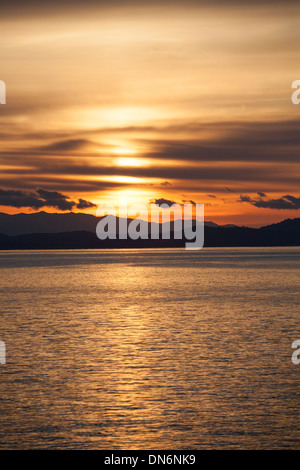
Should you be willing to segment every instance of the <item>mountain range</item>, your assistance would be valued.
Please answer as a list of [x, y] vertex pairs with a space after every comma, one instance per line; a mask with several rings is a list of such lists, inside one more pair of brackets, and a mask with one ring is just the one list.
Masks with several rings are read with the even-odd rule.
[[[185, 245], [185, 239], [173, 239], [173, 224], [171, 224], [171, 240], [140, 240], [99, 240], [96, 235], [96, 226], [101, 218], [89, 214], [79, 213], [47, 213], [42, 211], [37, 213], [11, 215], [0, 212], [0, 249], [60, 249], [123, 248], [181, 247]], [[212, 222], [205, 222], [204, 237], [204, 246], [218, 247], [251, 246], [300, 246], [300, 218], [287, 219], [282, 222], [258, 228], [241, 227], [229, 224], [221, 226]]]

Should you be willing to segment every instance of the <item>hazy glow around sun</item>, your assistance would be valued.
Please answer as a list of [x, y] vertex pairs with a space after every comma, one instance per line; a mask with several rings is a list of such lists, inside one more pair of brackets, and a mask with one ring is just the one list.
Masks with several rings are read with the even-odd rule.
[[148, 162], [140, 158], [126, 157], [120, 157], [115, 160], [116, 165], [123, 167], [139, 167], [146, 166]]
[[116, 147], [113, 151], [114, 154], [119, 155], [132, 155], [137, 153], [137, 151], [135, 149], [127, 147]]
[[141, 107], [134, 107], [126, 106], [118, 108], [113, 106], [97, 108], [93, 107], [82, 109], [74, 110], [71, 117], [82, 128], [94, 129], [100, 127], [105, 127], [109, 128], [134, 126], [148, 123], [155, 120], [163, 118], [161, 111], [147, 106]]

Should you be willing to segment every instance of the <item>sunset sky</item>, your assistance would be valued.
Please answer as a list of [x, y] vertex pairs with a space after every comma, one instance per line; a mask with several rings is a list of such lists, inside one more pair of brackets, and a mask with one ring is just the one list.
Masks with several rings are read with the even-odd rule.
[[6, 105], [0, 105], [0, 160], [1, 170], [0, 193], [0, 211], [8, 213], [69, 210], [96, 213], [96, 205], [105, 202], [118, 203], [119, 196], [126, 196], [129, 202], [146, 202], [164, 198], [175, 202], [192, 201], [205, 204], [205, 218], [221, 224], [230, 223], [258, 226], [300, 216], [299, 166], [300, 158], [300, 107], [291, 103], [291, 83], [300, 77], [300, 1], [201, 1], [160, 1], [142, 2], [113, 0], [108, 2], [87, 0], [83, 2], [53, 1], [41, 6], [38, 2], [13, 1], [0, 9], [0, 79], [5, 81], [7, 89]]

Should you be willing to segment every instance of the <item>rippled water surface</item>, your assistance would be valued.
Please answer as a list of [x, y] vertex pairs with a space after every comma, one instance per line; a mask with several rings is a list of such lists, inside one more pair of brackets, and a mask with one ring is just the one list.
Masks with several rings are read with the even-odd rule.
[[300, 366], [293, 365], [291, 343], [300, 337], [299, 310], [300, 248], [223, 249], [219, 248], [190, 252], [183, 250], [100, 250], [0, 252], [1, 298], [1, 340], [5, 341], [7, 350], [7, 365], [0, 365], [1, 383], [0, 406], [1, 410], [0, 448], [34, 449], [38, 448], [103, 449], [212, 449], [290, 448], [300, 449]]

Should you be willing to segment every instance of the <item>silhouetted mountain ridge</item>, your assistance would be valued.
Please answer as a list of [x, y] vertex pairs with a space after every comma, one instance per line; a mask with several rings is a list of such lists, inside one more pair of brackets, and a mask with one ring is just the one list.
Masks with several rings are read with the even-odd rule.
[[[97, 223], [101, 219], [91, 214], [70, 212], [68, 213], [48, 213], [44, 211], [29, 214], [21, 213], [12, 215], [0, 212], [0, 233], [12, 236], [35, 233], [57, 233], [79, 231], [86, 231], [95, 232]], [[221, 226], [211, 221], [205, 221], [205, 225], [208, 227], [215, 227], [232, 228], [237, 227], [236, 225], [228, 224]], [[275, 225], [280, 225], [291, 220], [287, 219], [288, 220]]]
[[[97, 223], [101, 218], [95, 216], [90, 214], [69, 212], [70, 213], [49, 213], [42, 211], [36, 213], [28, 214], [21, 213], [12, 215], [4, 213], [0, 213], [0, 232], [4, 234], [13, 236], [18, 235], [37, 233], [57, 233], [79, 231], [86, 231], [95, 232]], [[204, 222], [209, 226], [219, 227], [213, 222]]]
[[[186, 242], [185, 238], [173, 240], [173, 222], [171, 226], [171, 240], [150, 240], [132, 239], [120, 240], [99, 240], [96, 235], [96, 226], [100, 218], [87, 214], [70, 213], [66, 214], [51, 214], [43, 212], [37, 213], [11, 215], [0, 213], [0, 249], [72, 249], [113, 248], [144, 248], [167, 247], [184, 247]], [[204, 246], [209, 247], [268, 246], [300, 246], [300, 218], [287, 219], [279, 223], [257, 228], [240, 227], [232, 225], [219, 226], [212, 222], [205, 223], [205, 236]]]

